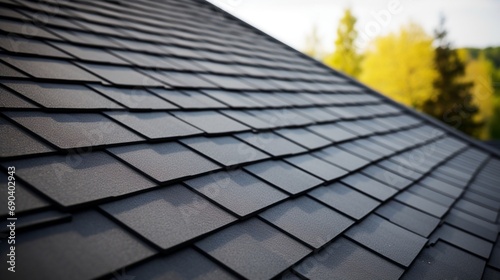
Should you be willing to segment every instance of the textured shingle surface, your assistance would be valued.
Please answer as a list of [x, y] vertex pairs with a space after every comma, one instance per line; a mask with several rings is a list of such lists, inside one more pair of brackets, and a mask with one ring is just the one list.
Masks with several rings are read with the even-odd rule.
[[[7, 190], [16, 181], [17, 269], [14, 279], [268, 279], [399, 279], [497, 279], [500, 272], [500, 223], [499, 154], [389, 100], [357, 82], [306, 57], [202, 0], [35, 1], [5, 0], [0, 2], [0, 186]], [[7, 264], [8, 242], [0, 242], [0, 263]], [[0, 270], [0, 279], [11, 279], [13, 275], [4, 268]], [[12, 217], [2, 205], [0, 218]], [[13, 177], [7, 173], [7, 167], [17, 168]], [[6, 202], [10, 193], [2, 192], [0, 199]]]
[[308, 254], [311, 250], [258, 219], [251, 219], [223, 230], [216, 234], [196, 243], [198, 247], [213, 257], [247, 278], [254, 279], [271, 278], [283, 271]]

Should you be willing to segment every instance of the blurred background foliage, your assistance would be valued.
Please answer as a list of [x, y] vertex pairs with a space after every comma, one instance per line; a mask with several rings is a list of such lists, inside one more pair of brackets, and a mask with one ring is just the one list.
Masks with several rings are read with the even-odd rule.
[[338, 25], [333, 53], [324, 52], [321, 48], [322, 42], [315, 26], [306, 38], [306, 43], [303, 52], [333, 68], [355, 78], [382, 93], [399, 102], [426, 113], [480, 140], [500, 139], [500, 47], [489, 47], [484, 49], [472, 48], [454, 48], [452, 42], [448, 41], [444, 18], [433, 34], [428, 34], [417, 22], [410, 22], [400, 28], [397, 32], [373, 37], [367, 47], [362, 50], [356, 46], [359, 36], [356, 26], [357, 19], [350, 9], [346, 9]]

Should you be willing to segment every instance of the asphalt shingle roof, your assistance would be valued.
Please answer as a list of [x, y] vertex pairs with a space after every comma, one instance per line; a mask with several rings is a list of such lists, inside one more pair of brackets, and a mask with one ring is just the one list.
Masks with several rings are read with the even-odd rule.
[[[206, 2], [195, 0], [44, 1], [0, 0], [0, 44], [0, 186], [7, 187], [7, 167], [16, 166], [17, 273], [0, 269], [0, 279], [87, 279], [102, 278], [223, 279], [283, 277], [287, 279], [439, 279], [443, 278], [496, 279], [500, 273], [499, 205], [500, 158], [497, 152], [420, 114], [395, 103], [363, 85], [299, 53]], [[0, 242], [0, 263], [6, 264], [7, 242]], [[0, 209], [0, 219], [8, 216], [7, 209]], [[0, 198], [7, 202], [6, 192]]]

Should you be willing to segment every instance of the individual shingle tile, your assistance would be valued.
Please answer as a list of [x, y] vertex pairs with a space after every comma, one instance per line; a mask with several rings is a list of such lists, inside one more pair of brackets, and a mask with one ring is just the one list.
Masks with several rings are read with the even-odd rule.
[[466, 191], [463, 196], [462, 198], [468, 201], [484, 206], [484, 207], [489, 208], [493, 210], [500, 210], [500, 205], [497, 200], [493, 198], [478, 194], [471, 191]]
[[459, 228], [463, 230], [481, 237], [492, 242], [496, 241], [498, 234], [498, 228], [497, 224], [486, 221], [482, 219], [461, 211], [457, 209], [453, 209], [445, 216], [445, 222], [455, 227]]
[[0, 157], [6, 157], [26, 155], [46, 153], [54, 150], [47, 145], [13, 124], [0, 117], [0, 143], [3, 143], [0, 146]]
[[427, 239], [400, 227], [376, 215], [371, 215], [365, 219], [359, 224], [350, 228], [345, 234], [352, 239], [383, 255], [388, 258], [404, 266], [409, 266], [416, 257], [427, 241]]
[[49, 39], [53, 39], [58, 40], [59, 38], [53, 34], [47, 31], [42, 27], [31, 23], [28, 21], [16, 21], [6, 20], [2, 18], [0, 21], [0, 29], [9, 34], [10, 33], [19, 34], [20, 36], [29, 38], [32, 37], [37, 37]]
[[437, 229], [431, 236], [430, 239], [431, 243], [435, 243], [439, 239], [443, 240], [471, 253], [479, 256], [483, 258], [488, 259], [493, 248], [493, 244], [485, 240], [470, 234], [454, 227], [444, 224]]
[[475, 256], [444, 242], [438, 242], [437, 244], [429, 248], [425, 248], [412, 265], [403, 276], [402, 279], [480, 279], [485, 266], [485, 261]]
[[294, 111], [289, 109], [284, 108], [282, 109], [277, 109], [255, 110], [247, 111], [259, 118], [270, 123], [275, 127], [292, 126], [301, 126], [312, 123], [313, 121], [301, 115]]
[[91, 88], [95, 90], [122, 105], [128, 108], [133, 109], [173, 109], [177, 107], [158, 97], [141, 88], [129, 89], [118, 88], [108, 87], [97, 85], [91, 85]]
[[309, 126], [307, 129], [311, 130], [319, 135], [335, 142], [336, 142], [342, 141], [350, 139], [358, 137], [357, 136], [350, 132], [334, 124], [323, 124], [325, 125], [321, 125]]
[[[16, 237], [16, 261], [22, 262], [25, 269], [16, 269], [15, 276], [21, 279], [74, 279], [78, 280], [98, 278], [124, 267], [145, 259], [155, 254], [155, 250], [96, 211], [87, 211], [74, 214], [71, 222], [64, 223], [30, 231], [25, 233], [17, 232]], [[0, 274], [3, 279], [11, 278], [6, 273], [13, 274], [5, 269]], [[8, 253], [2, 249], [2, 254]], [[48, 250], [52, 253], [47, 254]]]
[[391, 201], [376, 210], [376, 213], [387, 219], [393, 223], [425, 237], [429, 236], [431, 234], [441, 221], [440, 220], [425, 213], [417, 210], [413, 208], [402, 204], [396, 201]]
[[70, 206], [107, 198], [131, 193], [137, 191], [153, 187], [154, 183], [139, 174], [112, 157], [102, 152], [81, 155], [77, 160], [72, 160], [68, 157], [60, 155], [20, 160], [8, 163], [16, 167], [16, 175], [46, 195], [64, 206]]
[[423, 185], [431, 189], [449, 196], [455, 198], [456, 198], [461, 195], [461, 194], [463, 190], [452, 185], [435, 178], [429, 176], [419, 181], [419, 184]]
[[323, 159], [331, 163], [341, 167], [350, 171], [352, 171], [370, 163], [366, 160], [343, 150], [336, 147], [329, 147], [324, 149], [323, 149], [318, 152], [314, 153], [314, 155]]
[[494, 223], [497, 221], [498, 215], [498, 211], [493, 210], [489, 209], [468, 201], [464, 200], [459, 200], [453, 207], [469, 213], [475, 216]]
[[275, 131], [275, 132], [288, 139], [306, 148], [310, 149], [314, 149], [325, 146], [331, 144], [330, 141], [308, 130], [301, 128], [297, 128], [295, 129], [282, 129]]
[[66, 58], [70, 58], [70, 56], [62, 52], [47, 44], [42, 41], [24, 38], [12, 34], [8, 36], [0, 35], [0, 47], [8, 51], [15, 53], [22, 53], [36, 55], [52, 57]]
[[413, 180], [417, 180], [423, 176], [422, 174], [406, 167], [403, 165], [394, 162], [389, 160], [384, 160], [376, 164], [392, 172], [402, 176]]
[[80, 109], [112, 109], [121, 108], [121, 106], [106, 98], [100, 95], [94, 91], [84, 86], [71, 84], [34, 83], [30, 82], [8, 82], [3, 84], [16, 92], [47, 108]]
[[266, 181], [289, 193], [294, 194], [304, 191], [323, 183], [323, 181], [283, 161], [280, 160], [276, 161], [267, 161], [245, 166], [244, 168], [248, 171]]
[[312, 255], [292, 269], [308, 279], [385, 279], [389, 280], [392, 279], [396, 280], [403, 274], [404, 270], [400, 267], [393, 263], [349, 240], [344, 238], [340, 238], [326, 247], [316, 255]]
[[133, 113], [127, 112], [107, 112], [106, 114], [110, 117], [150, 139], [178, 137], [193, 135], [202, 133], [202, 131], [178, 119], [167, 113], [161, 112]]
[[272, 124], [261, 119], [244, 111], [238, 110], [223, 110], [219, 112], [237, 121], [255, 129], [264, 129], [269, 128], [273, 126]]
[[157, 144], [144, 144], [118, 147], [109, 149], [110, 152], [158, 181], [163, 182], [200, 174], [215, 170], [219, 168], [217, 165], [185, 147], [177, 143], [171, 142]]
[[130, 67], [114, 66], [109, 65], [93, 64], [87, 64], [79, 63], [79, 65], [87, 70], [92, 73], [104, 79], [113, 84], [119, 85], [130, 86], [139, 86], [143, 87], [150, 86], [163, 86], [163, 84], [137, 71]]
[[102, 205], [100, 207], [112, 216], [127, 226], [163, 249], [167, 249], [212, 231], [235, 220], [233, 216], [184, 187], [180, 185], [174, 185]]
[[225, 166], [230, 166], [264, 159], [270, 157], [265, 154], [243, 142], [240, 141], [230, 136], [223, 137], [218, 137], [212, 138], [200, 137], [184, 139], [180, 140], [185, 144], [201, 153]]
[[489, 265], [497, 269], [498, 270], [500, 270], [500, 239], [497, 239], [497, 242], [496, 242], [490, 257], [488, 264]]
[[266, 132], [256, 133], [248, 132], [246, 133], [236, 134], [235, 137], [273, 156], [280, 156], [305, 152], [306, 150], [300, 146], [274, 133], [270, 132]]
[[[70, 214], [66, 213], [56, 210], [49, 210], [51, 209], [41, 210], [40, 209], [32, 213], [27, 213], [23, 214], [21, 219], [16, 222], [16, 230], [17, 232], [33, 230], [33, 229], [43, 227], [49, 226], [55, 224], [71, 221], [72, 216]], [[9, 220], [5, 220], [1, 226], [5, 228], [9, 224]]]
[[255, 92], [246, 92], [247, 95], [252, 99], [256, 101], [269, 107], [283, 107], [291, 105], [287, 102], [287, 100], [280, 99], [276, 93]]
[[450, 207], [454, 202], [456, 200], [450, 197], [434, 191], [417, 183], [409, 188], [408, 187], [408, 191], [421, 197], [425, 198], [429, 200], [437, 203], [446, 207]]
[[370, 161], [375, 161], [382, 158], [383, 156], [377, 153], [370, 150], [363, 146], [358, 144], [358, 141], [354, 140], [356, 141], [352, 141], [340, 144], [339, 147], [349, 152], [358, 156], [366, 159]]
[[441, 219], [448, 210], [448, 208], [439, 204], [406, 191], [396, 195], [395, 199], [401, 202], [410, 206], [439, 218]]
[[222, 171], [218, 173], [213, 173], [184, 182], [189, 186], [236, 214], [240, 216], [245, 216], [261, 209], [288, 197], [283, 193], [257, 178], [241, 170], [233, 171]]
[[387, 186], [387, 185], [383, 184], [378, 181], [371, 178], [360, 173], [356, 173], [342, 179], [342, 182], [354, 188], [379, 200], [384, 201], [392, 196], [397, 193], [397, 190]]
[[286, 201], [267, 210], [259, 215], [278, 227], [291, 234], [315, 248], [319, 248], [337, 236], [354, 223], [354, 221], [335, 211], [305, 196], [296, 199]]
[[[37, 194], [18, 180], [15, 183], [15, 213], [19, 214], [30, 211], [39, 210], [46, 208], [51, 204], [48, 201]], [[2, 172], [0, 175], [0, 187], [4, 190], [0, 194], [0, 199], [7, 202], [9, 194], [7, 193], [8, 187], [8, 177], [6, 172]], [[2, 207], [0, 210], [0, 216], [6, 216], [9, 210], [8, 207]]]
[[190, 88], [205, 88], [209, 89], [212, 88], [216, 88], [216, 86], [196, 74], [191, 73], [168, 71], [161, 71], [149, 70], [143, 72], [161, 82], [173, 87]]
[[16, 70], [7, 64], [3, 63], [4, 62], [0, 61], [0, 76], [5, 77], [25, 78], [27, 77], [27, 76], [20, 72]]
[[218, 90], [204, 90], [203, 92], [214, 99], [229, 106], [229, 107], [244, 108], [258, 107], [262, 107], [263, 105], [256, 101], [241, 93], [237, 92], [226, 91]]
[[42, 137], [51, 143], [63, 149], [104, 145], [140, 141], [142, 138], [103, 116], [99, 114], [68, 114], [54, 113], [32, 112], [10, 112], [6, 114], [16, 122]]
[[491, 280], [500, 279], [500, 271], [487, 266], [484, 271], [482, 278], [482, 279], [487, 280]]
[[208, 133], [217, 133], [232, 132], [249, 130], [250, 128], [223, 115], [217, 112], [213, 111], [204, 111], [202, 112], [174, 112], [173, 114], [177, 117], [194, 126]]
[[414, 182], [394, 173], [380, 167], [376, 165], [372, 165], [362, 170], [362, 173], [376, 179], [381, 182], [387, 185], [395, 188], [400, 190], [405, 188]]
[[244, 277], [250, 279], [266, 279], [274, 277], [294, 264], [308, 254], [311, 250], [258, 219], [251, 219], [232, 226], [208, 237], [195, 244], [198, 247], [211, 256], [229, 267]]
[[296, 109], [296, 111], [313, 120], [317, 122], [329, 122], [334, 121], [338, 119], [338, 117], [334, 116], [325, 110], [322, 109], [317, 107], [314, 107], [310, 108], [306, 108]]
[[223, 268], [192, 248], [188, 248], [174, 253], [167, 256], [160, 256], [127, 270], [126, 274], [137, 279], [192, 279], [221, 280], [238, 279]]
[[196, 109], [200, 108], [204, 109], [211, 108], [225, 108], [225, 105], [213, 99], [198, 91], [192, 90], [178, 91], [174, 90], [158, 89], [151, 89], [151, 91], [172, 103], [182, 108], [187, 109]]
[[329, 181], [338, 178], [347, 174], [347, 171], [344, 170], [314, 156], [307, 154], [297, 156], [285, 158], [286, 161], [314, 175], [324, 180]]
[[136, 66], [146, 67], [150, 67], [156, 69], [176, 69], [177, 67], [170, 62], [167, 58], [160, 56], [141, 53], [137, 52], [123, 51], [110, 51], [114, 54], [128, 61], [132, 64]]
[[210, 81], [213, 85], [214, 84], [223, 89], [232, 90], [249, 90], [254, 89], [254, 87], [244, 82], [238, 78], [234, 76], [210, 75], [212, 74], [200, 74], [200, 76], [206, 80]]
[[381, 204], [373, 199], [340, 183], [335, 183], [325, 187], [319, 187], [309, 192], [309, 195], [337, 210], [356, 219], [361, 219]]
[[34, 77], [45, 79], [53, 79], [73, 81], [89, 81], [100, 82], [99, 78], [67, 61], [41, 58], [4, 56], [0, 56], [4, 61], [16, 67]]
[[0, 87], [0, 108], [37, 108], [37, 106], [11, 92]]
[[72, 55], [77, 58], [87, 61], [100, 62], [104, 62], [116, 64], [127, 64], [123, 60], [111, 54], [105, 50], [100, 48], [92, 48], [74, 45], [63, 43], [50, 43], [53, 45], [67, 53]]

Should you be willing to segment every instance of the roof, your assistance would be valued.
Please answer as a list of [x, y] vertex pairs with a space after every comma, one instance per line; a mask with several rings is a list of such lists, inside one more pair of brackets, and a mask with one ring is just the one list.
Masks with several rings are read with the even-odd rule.
[[[441, 279], [446, 278], [499, 279], [500, 269], [499, 213], [500, 201], [498, 153], [441, 124], [396, 103], [369, 88], [301, 54], [208, 3], [194, 0], [135, 1], [36, 1], [0, 0], [0, 107], [1, 204], [0, 219], [9, 222], [7, 182], [16, 180], [15, 201], [15, 273], [7, 271], [8, 243], [2, 238], [0, 279], [173, 279], [280, 278], [340, 279]], [[6, 173], [14, 165], [16, 174]]]

